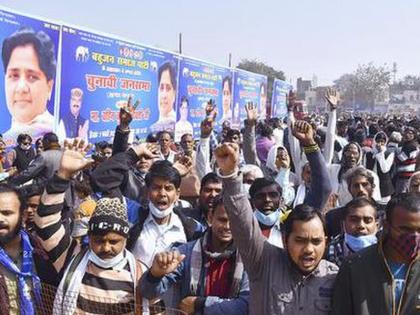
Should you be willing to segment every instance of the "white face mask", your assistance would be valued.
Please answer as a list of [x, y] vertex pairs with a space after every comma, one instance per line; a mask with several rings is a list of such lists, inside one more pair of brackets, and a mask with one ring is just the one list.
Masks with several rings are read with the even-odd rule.
[[125, 249], [124, 251], [123, 249], [119, 254], [112, 258], [108, 259], [102, 259], [95, 254], [91, 249], [89, 259], [91, 261], [95, 264], [104, 269], [108, 269], [112, 268], [120, 270], [125, 267], [127, 263], [127, 259], [124, 254]]
[[155, 207], [153, 203], [150, 200], [149, 203], [149, 207], [151, 214], [157, 218], [161, 219], [166, 217], [170, 215], [173, 211], [173, 209], [174, 205], [172, 203], [167, 209], [163, 210], [158, 209], [160, 208]]

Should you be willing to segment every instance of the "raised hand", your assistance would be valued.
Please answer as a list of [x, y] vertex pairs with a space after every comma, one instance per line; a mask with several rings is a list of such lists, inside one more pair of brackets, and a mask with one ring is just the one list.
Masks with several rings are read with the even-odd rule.
[[314, 131], [312, 127], [308, 122], [304, 121], [297, 121], [293, 124], [292, 129], [292, 133], [300, 142], [304, 147], [307, 146], [315, 145], [316, 143], [314, 139]]
[[173, 165], [173, 167], [177, 169], [181, 176], [182, 177], [186, 176], [191, 171], [193, 166], [192, 159], [190, 156], [184, 155], [180, 155], [177, 160]]
[[206, 117], [214, 120], [216, 118], [217, 112], [217, 106], [212, 98], [207, 102], [206, 111]]
[[85, 140], [78, 138], [69, 141], [67, 138], [64, 142], [64, 151], [60, 162], [60, 166], [57, 175], [65, 179], [69, 179], [78, 172], [82, 170], [87, 167], [95, 161], [90, 158], [86, 158], [86, 154], [90, 150], [92, 146], [84, 141]]
[[216, 148], [214, 154], [218, 165], [220, 170], [221, 175], [228, 175], [233, 173], [238, 166], [239, 162], [239, 146], [234, 143], [223, 143]]
[[132, 99], [131, 95], [128, 99], [126, 106], [120, 108], [119, 116], [120, 122], [120, 128], [123, 129], [128, 129], [130, 122], [132, 121], [135, 110], [140, 103], [138, 99], [132, 106]]
[[247, 114], [247, 121], [251, 126], [255, 126], [256, 122], [257, 122], [258, 116], [257, 106], [255, 105], [251, 102], [250, 102], [245, 105], [245, 109]]
[[214, 119], [206, 117], [203, 121], [202, 121], [200, 126], [201, 134], [201, 138], [208, 138], [213, 130], [214, 126]]
[[328, 88], [328, 89], [324, 97], [325, 99], [328, 103], [330, 107], [330, 110], [336, 110], [340, 101], [340, 97], [338, 92], [334, 89]]
[[177, 251], [172, 251], [168, 252], [164, 252], [156, 254], [153, 261], [150, 271], [152, 275], [157, 278], [160, 278], [176, 270], [178, 266], [184, 259], [186, 255], [182, 255]]
[[142, 143], [132, 147], [133, 151], [134, 150], [138, 157], [143, 156], [147, 158], [148, 159], [154, 159], [159, 158], [159, 148], [158, 144], [152, 143]]

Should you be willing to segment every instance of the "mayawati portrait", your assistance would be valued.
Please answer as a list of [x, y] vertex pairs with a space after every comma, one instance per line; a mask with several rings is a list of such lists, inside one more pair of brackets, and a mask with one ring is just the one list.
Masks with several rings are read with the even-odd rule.
[[54, 116], [48, 111], [47, 106], [52, 94], [56, 69], [55, 47], [51, 39], [45, 32], [41, 31], [35, 32], [33, 29], [24, 27], [15, 32], [8, 37], [4, 39], [2, 46], [2, 60], [5, 74], [4, 79], [6, 104], [11, 117], [11, 125], [3, 130], [3, 136], [8, 144], [14, 143], [17, 137], [21, 133], [26, 133], [31, 135], [35, 139], [48, 132], [53, 131], [54, 123]]

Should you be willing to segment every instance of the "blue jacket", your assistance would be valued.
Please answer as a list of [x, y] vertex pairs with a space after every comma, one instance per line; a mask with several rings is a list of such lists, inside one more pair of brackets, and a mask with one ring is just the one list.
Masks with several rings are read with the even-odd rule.
[[[193, 295], [190, 291], [191, 269], [191, 258], [193, 248], [196, 242], [201, 240], [198, 240], [189, 242], [178, 247], [178, 251], [186, 256], [175, 271], [159, 279], [152, 276], [148, 270], [142, 277], [140, 281], [140, 289], [144, 298], [152, 299], [162, 295], [174, 284], [178, 282], [179, 286], [181, 299]], [[240, 292], [238, 298], [230, 299], [222, 298], [215, 296], [207, 296], [204, 305], [203, 313], [197, 313], [195, 314], [214, 315], [224, 315], [228, 314], [233, 315], [248, 315], [249, 281], [246, 273], [244, 271], [240, 285]], [[201, 280], [205, 277], [204, 273], [205, 268], [202, 268]]]

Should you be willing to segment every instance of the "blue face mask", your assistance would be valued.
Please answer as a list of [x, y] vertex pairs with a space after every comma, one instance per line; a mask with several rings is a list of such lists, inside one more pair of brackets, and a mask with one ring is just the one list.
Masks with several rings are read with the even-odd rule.
[[272, 226], [279, 221], [280, 217], [280, 210], [278, 209], [274, 212], [271, 213], [267, 215], [257, 209], [258, 210], [255, 210], [254, 214], [259, 223], [260, 223], [266, 226]]
[[345, 240], [345, 243], [355, 252], [357, 252], [369, 246], [377, 243], [377, 238], [375, 234], [365, 235], [356, 237], [351, 235], [347, 233], [346, 232], [344, 236]]

